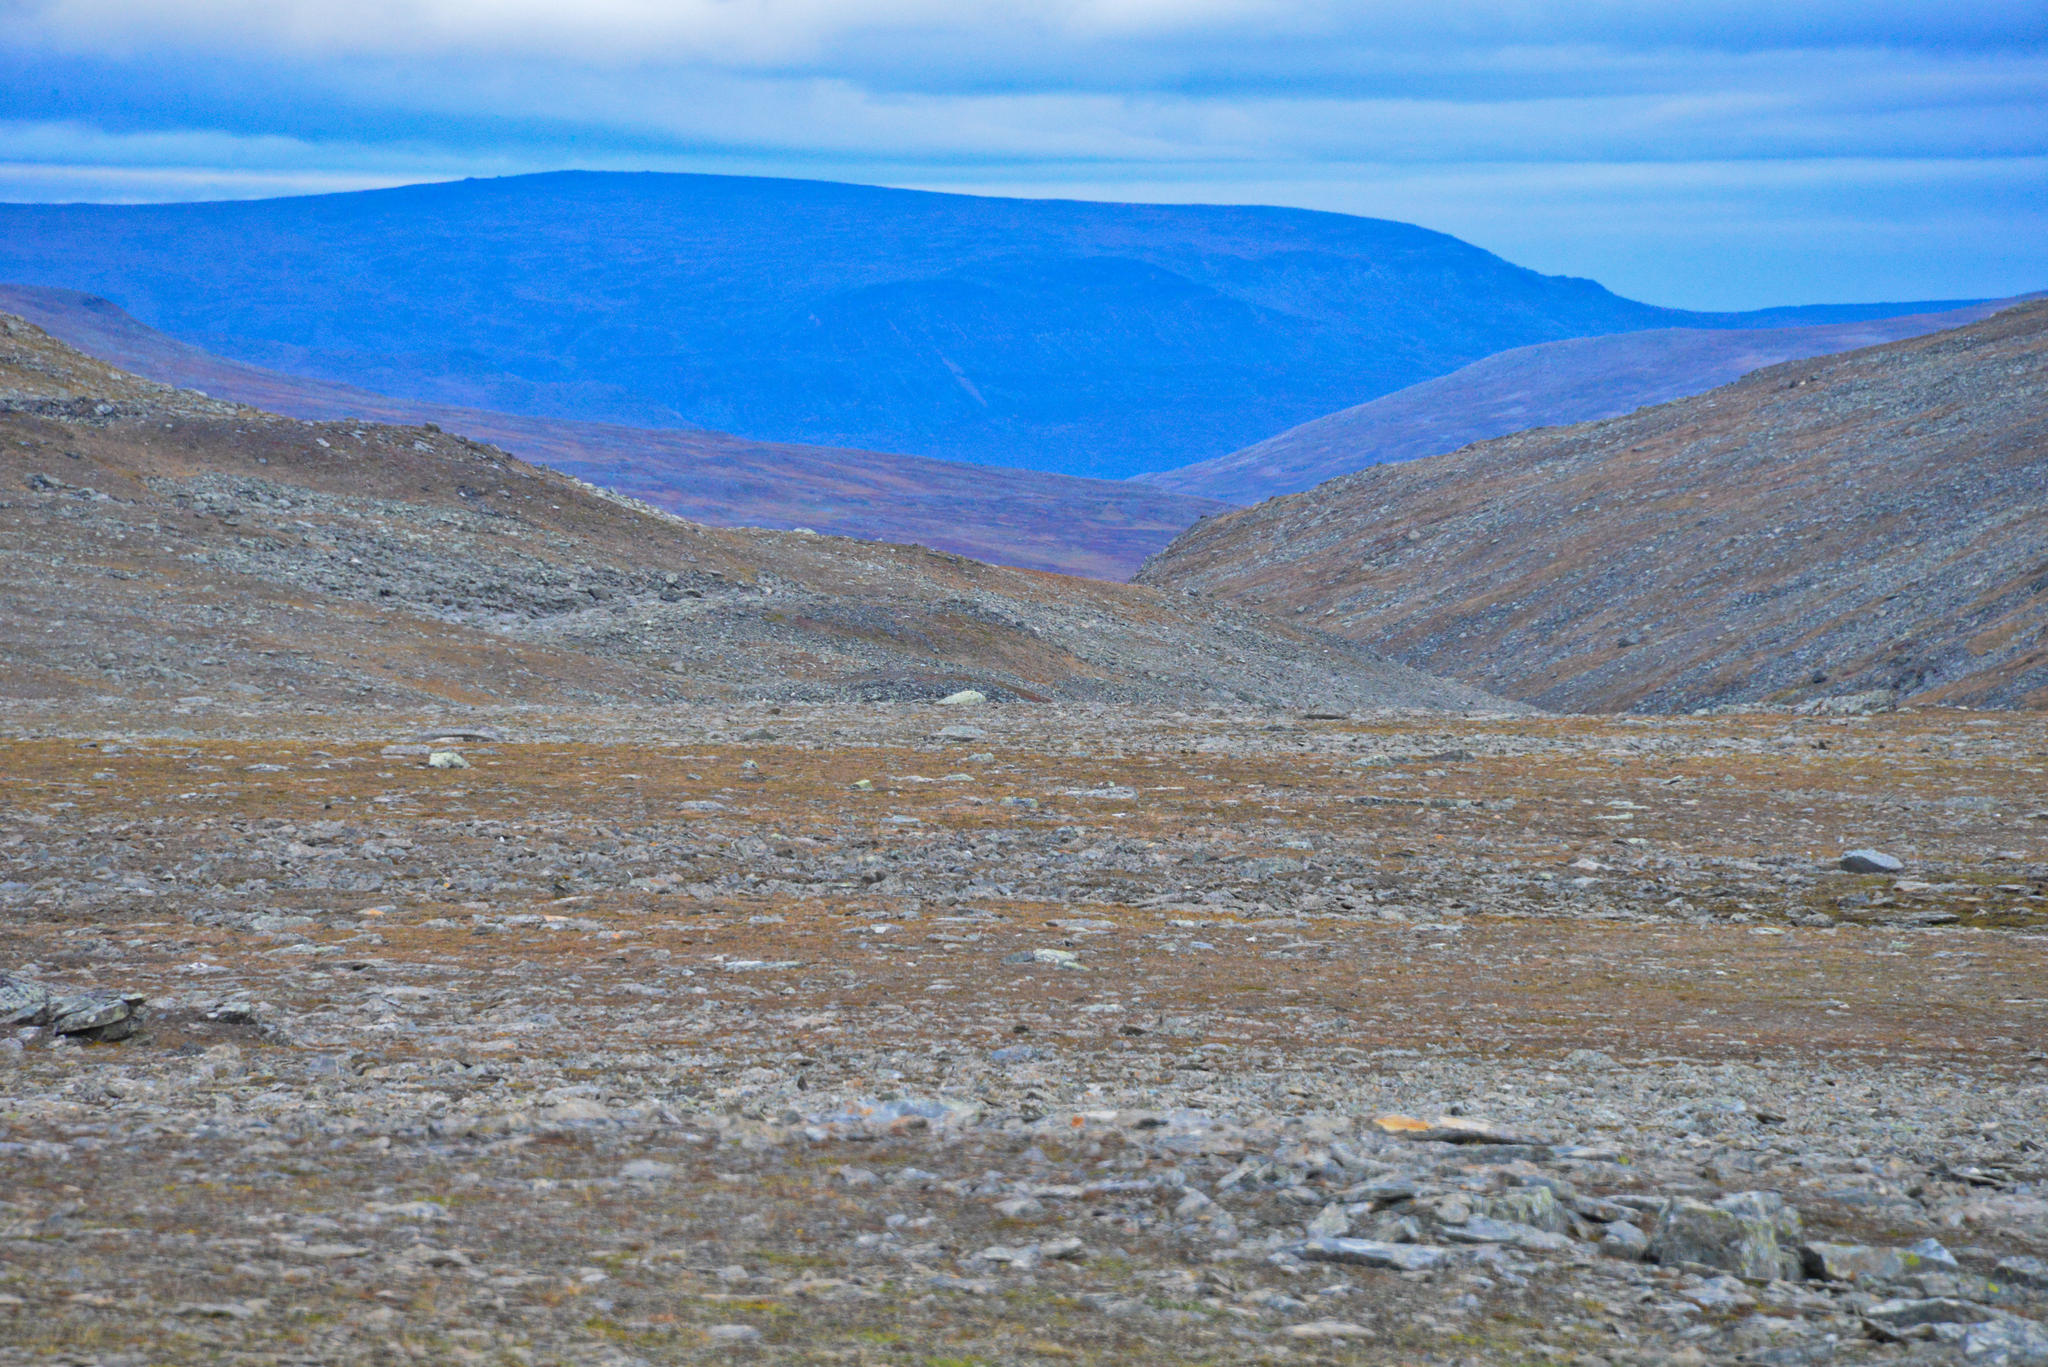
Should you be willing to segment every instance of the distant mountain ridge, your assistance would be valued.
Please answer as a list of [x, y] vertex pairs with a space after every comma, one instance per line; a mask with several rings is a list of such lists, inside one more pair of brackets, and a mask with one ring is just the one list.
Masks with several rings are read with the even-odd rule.
[[1526, 429], [1596, 421], [1719, 387], [1755, 370], [1783, 362], [1870, 346], [1967, 324], [2009, 306], [2013, 301], [1994, 301], [1936, 313], [1813, 326], [1741, 330], [1659, 329], [1545, 343], [1499, 353], [1454, 372], [1291, 429], [1225, 457], [1135, 478], [1157, 487], [1242, 505], [1301, 491], [1373, 465], [1430, 456]]
[[1726, 387], [1599, 422], [1524, 432], [1422, 459], [1383, 465], [1196, 524], [1144, 568], [1137, 580], [1249, 606], [1342, 636], [1421, 669], [1556, 711], [1667, 711], [1756, 702], [1832, 707], [1853, 700], [2048, 708], [2048, 301], [2023, 304], [1962, 328], [1757, 371]]
[[227, 358], [409, 399], [525, 415], [736, 432], [752, 439], [881, 450], [1117, 478], [1224, 455], [1301, 423], [1519, 346], [1571, 337], [1672, 326], [1739, 327], [1928, 311], [1928, 305], [1862, 305], [1738, 315], [1698, 315], [1624, 299], [1587, 280], [1540, 275], [1444, 234], [1407, 224], [1294, 209], [994, 199], [789, 180], [571, 172], [288, 199], [152, 206], [0, 205], [0, 279], [102, 294], [147, 324]]
[[1140, 485], [873, 452], [759, 442], [702, 430], [656, 430], [515, 415], [398, 399], [337, 383], [309, 380], [226, 360], [145, 327], [105, 300], [73, 291], [0, 285], [0, 310], [20, 315], [82, 352], [142, 376], [304, 420], [354, 419], [408, 425], [430, 422], [694, 520], [721, 526], [803, 527], [825, 533], [918, 544], [999, 564], [1121, 581], [1193, 521], [1229, 505]]

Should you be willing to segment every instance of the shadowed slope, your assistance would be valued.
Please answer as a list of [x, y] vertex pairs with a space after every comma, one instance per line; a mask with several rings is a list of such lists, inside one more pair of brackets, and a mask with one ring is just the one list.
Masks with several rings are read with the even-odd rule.
[[1121, 581], [1182, 529], [1226, 504], [1139, 485], [872, 452], [758, 442], [710, 431], [641, 429], [508, 414], [397, 399], [338, 383], [288, 375], [220, 358], [146, 327], [105, 300], [67, 290], [0, 285], [0, 307], [17, 312], [70, 344], [149, 378], [199, 390], [293, 417], [318, 420], [355, 418], [403, 424], [434, 423], [692, 519], [719, 525], [798, 527], [863, 538], [918, 543], [992, 562]]
[[1532, 427], [1594, 421], [1715, 388], [1768, 365], [1890, 342], [1976, 321], [2010, 305], [2004, 300], [1939, 313], [1815, 326], [1743, 330], [1661, 329], [1558, 341], [1501, 352], [1451, 373], [1307, 423], [1224, 457], [1136, 478], [1163, 489], [1241, 504], [1299, 491], [1372, 465], [1427, 456]]

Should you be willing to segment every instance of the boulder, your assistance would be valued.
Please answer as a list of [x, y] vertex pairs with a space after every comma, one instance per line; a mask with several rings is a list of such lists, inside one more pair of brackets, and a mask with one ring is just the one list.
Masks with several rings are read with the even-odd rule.
[[1822, 1242], [1808, 1242], [1799, 1247], [1807, 1276], [1839, 1282], [1890, 1281], [1909, 1274], [1931, 1271], [1954, 1271], [1959, 1266], [1953, 1256], [1936, 1240], [1928, 1239], [1906, 1248], [1890, 1248], [1865, 1245]]
[[1308, 1240], [1287, 1250], [1300, 1260], [1339, 1263], [1404, 1271], [1427, 1271], [1444, 1265], [1453, 1256], [1450, 1250], [1428, 1245], [1388, 1243], [1358, 1238], [1329, 1237]]
[[1607, 1256], [1627, 1261], [1642, 1261], [1648, 1250], [1648, 1237], [1634, 1224], [1624, 1221], [1615, 1221], [1605, 1226], [1599, 1241], [1599, 1250]]
[[1840, 858], [1839, 867], [1844, 871], [1860, 874], [1898, 873], [1904, 868], [1903, 863], [1893, 856], [1873, 849], [1860, 849], [1847, 852]]
[[84, 1040], [111, 1041], [128, 1038], [137, 1028], [136, 1008], [145, 1000], [142, 996], [93, 991], [61, 995], [29, 980], [0, 975], [0, 1026], [48, 1026], [57, 1034]]
[[1749, 1279], [1769, 1280], [1797, 1274], [1798, 1261], [1779, 1244], [1779, 1222], [1774, 1218], [1732, 1210], [1682, 1197], [1664, 1207], [1648, 1237], [1648, 1256], [1663, 1264], [1688, 1263], [1702, 1265]]
[[1485, 1201], [1486, 1214], [1494, 1219], [1529, 1226], [1556, 1234], [1571, 1234], [1574, 1228], [1571, 1213], [1558, 1200], [1554, 1191], [1546, 1186], [1533, 1186], [1501, 1193]]
[[1863, 1311], [1864, 1318], [1894, 1332], [1922, 1325], [1986, 1323], [1999, 1318], [1998, 1312], [1988, 1307], [1951, 1297], [1890, 1299], [1872, 1304]]
[[48, 989], [30, 980], [0, 975], [0, 1027], [40, 1026], [49, 1024], [52, 1017], [52, 996]]
[[1444, 1228], [1443, 1238], [1462, 1243], [1493, 1243], [1534, 1251], [1564, 1252], [1572, 1250], [1576, 1243], [1568, 1236], [1528, 1225], [1481, 1216], [1476, 1216], [1461, 1224]]
[[2015, 1255], [1999, 1260], [1994, 1269], [1993, 1278], [2018, 1284], [2039, 1291], [2048, 1291], [2048, 1260], [2022, 1255]]
[[51, 1028], [57, 1034], [86, 1040], [113, 1041], [130, 1037], [137, 1027], [136, 1008], [143, 999], [139, 997], [100, 992], [87, 992], [61, 998], [54, 1001]]
[[1973, 1325], [1966, 1331], [1963, 1340], [1964, 1360], [1973, 1367], [2048, 1367], [2048, 1328], [2035, 1321], [2015, 1316], [2002, 1316], [1997, 1319]]

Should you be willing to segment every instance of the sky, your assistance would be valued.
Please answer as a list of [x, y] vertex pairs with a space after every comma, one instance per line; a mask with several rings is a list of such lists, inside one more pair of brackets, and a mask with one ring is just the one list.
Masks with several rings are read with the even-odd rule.
[[2048, 0], [1578, 0], [576, 0], [0, 0], [0, 200], [119, 202], [261, 197], [565, 168], [741, 172], [984, 193], [1100, 199], [1286, 204], [1399, 219], [1450, 232], [1540, 271], [1583, 275], [1650, 302], [1716, 310], [1804, 302], [1989, 297], [2048, 288]]

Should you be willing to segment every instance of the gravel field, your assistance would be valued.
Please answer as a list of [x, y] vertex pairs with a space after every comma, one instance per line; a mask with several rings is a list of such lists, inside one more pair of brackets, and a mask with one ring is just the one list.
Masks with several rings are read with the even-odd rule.
[[[1934, 711], [1866, 717], [1358, 719], [1010, 703], [375, 710], [13, 705], [0, 787], [0, 955], [16, 1025], [0, 1048], [0, 1362], [981, 1363], [1153, 1362], [2048, 1363], [2048, 809], [2044, 718]], [[1841, 854], [1870, 846], [1902, 861], [1896, 873], [1845, 873]]]

